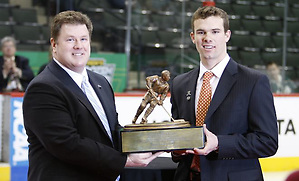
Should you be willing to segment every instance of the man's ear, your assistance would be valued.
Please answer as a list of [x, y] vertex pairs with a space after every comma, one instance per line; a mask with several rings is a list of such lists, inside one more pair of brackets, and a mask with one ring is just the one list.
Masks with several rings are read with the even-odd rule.
[[55, 53], [56, 53], [56, 45], [58, 44], [56, 44], [54, 39], [52, 38], [51, 37], [50, 41], [52, 49], [52, 52]]
[[225, 32], [226, 40], [226, 44], [230, 39], [231, 35], [231, 31], [229, 30], [227, 30], [226, 34]]
[[193, 30], [190, 34], [190, 37], [193, 43], [194, 45], [195, 43], [195, 37], [193, 36], [195, 36], [193, 32]]

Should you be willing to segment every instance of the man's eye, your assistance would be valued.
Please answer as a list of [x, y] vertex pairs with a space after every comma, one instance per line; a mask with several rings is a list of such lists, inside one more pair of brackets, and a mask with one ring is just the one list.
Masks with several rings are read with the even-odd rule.
[[66, 40], [70, 42], [73, 41], [75, 40], [72, 38], [69, 38]]

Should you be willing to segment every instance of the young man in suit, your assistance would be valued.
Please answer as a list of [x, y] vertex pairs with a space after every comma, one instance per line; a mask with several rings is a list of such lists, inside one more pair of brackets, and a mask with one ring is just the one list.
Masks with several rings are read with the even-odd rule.
[[51, 29], [51, 42], [53, 59], [41, 73], [30, 83], [24, 97], [23, 107], [24, 123], [29, 144], [29, 163], [28, 180], [53, 181], [53, 180], [70, 181], [86, 181], [96, 181], [100, 180], [111, 181], [119, 180], [119, 176], [125, 167], [136, 166], [145, 166], [152, 160], [157, 157], [159, 153], [154, 154], [150, 153], [136, 154], [131, 154], [127, 155], [118, 151], [119, 141], [118, 128], [119, 130], [118, 116], [116, 111], [113, 91], [107, 80], [102, 76], [96, 73], [86, 70], [85, 66], [90, 56], [90, 40], [92, 32], [92, 24], [89, 18], [85, 15], [81, 13], [73, 11], [66, 11], [60, 13], [54, 17]]
[[[172, 152], [172, 157], [175, 162], [179, 162], [175, 177], [176, 181], [196, 180], [209, 181], [243, 181], [252, 180], [259, 181], [263, 180], [260, 164], [257, 158], [267, 157], [275, 154], [278, 147], [278, 139], [277, 122], [273, 99], [267, 76], [255, 70], [248, 68], [237, 63], [228, 55], [226, 45], [230, 38], [231, 34], [227, 13], [216, 7], [207, 6], [199, 8], [193, 15], [192, 20], [192, 31], [190, 34], [192, 41], [195, 45], [200, 57], [200, 64], [198, 68], [174, 78], [171, 90], [172, 116], [176, 119], [184, 119], [191, 122], [194, 127], [196, 124], [196, 118], [200, 113], [196, 116], [198, 100], [203, 82], [203, 74], [207, 71], [212, 73], [212, 77], [209, 82], [211, 90], [211, 100], [208, 109], [204, 118], [204, 123], [203, 127], [206, 138], [206, 143], [203, 149], [194, 148], [193, 150], [176, 151]], [[195, 158], [193, 157], [199, 157], [199, 163], [196, 168], [191, 166]]]
[[29, 83], [34, 77], [33, 71], [31, 69], [29, 65], [29, 61], [27, 58], [20, 56], [15, 55], [16, 51], [16, 42], [14, 38], [13, 37], [5, 36], [1, 41], [1, 46], [3, 55], [1, 56], [0, 57], [0, 91], [25, 91]]

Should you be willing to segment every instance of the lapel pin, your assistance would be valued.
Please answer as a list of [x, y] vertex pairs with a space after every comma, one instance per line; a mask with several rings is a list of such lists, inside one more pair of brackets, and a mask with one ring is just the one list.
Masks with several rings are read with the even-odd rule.
[[101, 85], [97, 85], [100, 90], [102, 88]]
[[186, 97], [187, 101], [190, 101], [191, 97], [191, 91], [187, 91]]

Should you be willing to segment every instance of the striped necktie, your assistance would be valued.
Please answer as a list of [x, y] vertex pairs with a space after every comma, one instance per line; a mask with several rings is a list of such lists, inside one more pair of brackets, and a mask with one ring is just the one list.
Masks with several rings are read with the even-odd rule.
[[96, 112], [103, 125], [111, 140], [112, 142], [112, 137], [109, 125], [108, 120], [106, 116], [105, 112], [101, 103], [95, 92], [92, 87], [90, 83], [87, 81], [85, 76], [84, 76], [81, 84], [81, 88], [83, 92], [84, 92], [88, 99], [91, 104]]

